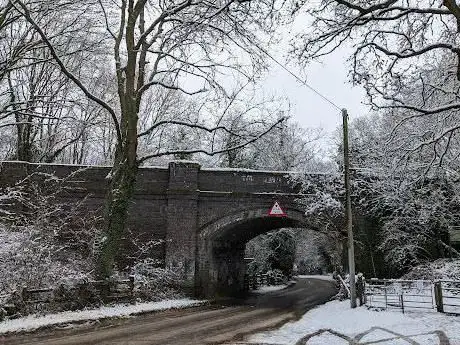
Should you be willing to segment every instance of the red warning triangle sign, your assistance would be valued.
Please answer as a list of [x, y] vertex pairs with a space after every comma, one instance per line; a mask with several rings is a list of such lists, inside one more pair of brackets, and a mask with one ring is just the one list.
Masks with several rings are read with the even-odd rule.
[[278, 217], [286, 217], [287, 215], [281, 207], [277, 201], [276, 201], [269, 211], [268, 214], [269, 216]]

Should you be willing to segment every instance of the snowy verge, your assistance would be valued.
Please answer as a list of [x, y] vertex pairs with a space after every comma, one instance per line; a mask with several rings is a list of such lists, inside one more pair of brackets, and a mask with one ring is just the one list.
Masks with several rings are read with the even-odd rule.
[[292, 281], [288, 281], [286, 284], [278, 285], [265, 285], [261, 286], [257, 289], [252, 291], [254, 293], [258, 294], [262, 294], [271, 292], [278, 291], [285, 289], [294, 285], [297, 283], [295, 280], [290, 280]]
[[332, 275], [298, 275], [294, 277], [297, 278], [302, 278], [315, 279], [331, 281], [335, 281]]
[[26, 317], [0, 322], [0, 334], [15, 332], [36, 330], [40, 328], [76, 322], [96, 320], [119, 317], [128, 317], [134, 315], [156, 311], [160, 311], [170, 309], [177, 309], [202, 305], [208, 301], [193, 300], [191, 299], [177, 299], [175, 300], [166, 300], [155, 302], [138, 303], [133, 305], [125, 305], [105, 306], [95, 309], [91, 309], [79, 311], [69, 311], [41, 316], [34, 315], [30, 315]]
[[291, 345], [310, 345], [325, 344], [329, 345], [371, 343], [393, 344], [414, 343], [425, 345], [449, 344], [444, 339], [449, 338], [451, 344], [460, 344], [460, 318], [438, 313], [426, 313], [422, 312], [401, 314], [403, 313], [395, 311], [372, 311], [363, 306], [352, 310], [348, 301], [333, 301], [307, 312], [299, 321], [288, 323], [276, 330], [251, 336], [248, 343], [263, 343]]
[[421, 264], [415, 267], [409, 272], [404, 275], [401, 279], [416, 280], [460, 280], [460, 259], [439, 259], [434, 261]]
[[257, 289], [252, 291], [253, 293], [260, 294], [268, 293], [270, 292], [282, 290], [286, 288], [291, 285], [287, 285], [283, 284], [284, 285], [266, 286], [261, 286]]

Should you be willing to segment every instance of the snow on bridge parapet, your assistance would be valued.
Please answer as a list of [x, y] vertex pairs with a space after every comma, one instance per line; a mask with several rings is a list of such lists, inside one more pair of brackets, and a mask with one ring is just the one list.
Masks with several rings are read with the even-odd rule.
[[306, 176], [310, 179], [319, 180], [323, 179], [325, 175], [320, 173], [315, 173], [301, 174], [297, 172], [287, 171], [268, 171], [245, 169], [213, 168], [200, 169], [198, 188], [201, 191], [213, 191], [217, 192], [224, 191], [252, 193], [261, 195], [265, 193], [288, 195], [299, 194], [301, 190], [301, 186], [297, 179], [299, 175]]
[[[198, 241], [199, 233], [206, 233], [206, 229], [218, 229], [220, 235], [224, 233], [231, 237], [220, 236], [216, 245], [228, 244], [230, 238], [241, 245], [253, 235], [282, 227], [288, 227], [301, 224], [305, 217], [305, 211], [296, 203], [301, 189], [299, 183], [295, 183], [289, 172], [276, 172], [216, 169], [203, 169], [197, 162], [172, 162], [166, 167], [140, 167], [136, 183], [136, 189], [128, 213], [128, 226], [133, 232], [133, 237], [143, 241], [160, 240], [160, 244], [152, 255], [161, 262], [180, 273], [186, 279], [189, 286], [196, 286], [202, 295], [211, 295], [220, 289], [220, 281], [215, 280], [213, 284], [201, 283], [216, 276], [213, 268], [219, 269], [220, 265], [213, 256], [213, 249]], [[73, 178], [78, 181], [78, 190], [67, 190], [59, 202], [74, 202], [86, 196], [82, 210], [104, 210], [104, 197], [110, 182], [106, 177], [110, 171], [110, 167], [34, 164], [19, 162], [0, 162], [0, 188], [13, 185], [33, 172], [41, 172], [64, 177], [74, 172]], [[272, 217], [268, 215], [276, 200], [286, 213], [286, 217]], [[128, 253], [116, 263], [121, 267], [129, 266], [132, 255]], [[238, 284], [221, 288], [231, 289], [244, 286], [238, 279]], [[232, 257], [233, 263], [239, 266], [239, 260]], [[321, 180], [319, 173], [317, 179], [311, 176], [312, 180]], [[213, 263], [212, 269], [207, 263]]]
[[[166, 166], [152, 166], [140, 167], [136, 185], [136, 194], [140, 195], [159, 194], [164, 194], [169, 190], [180, 189], [171, 185], [171, 180], [176, 178], [175, 173], [178, 167], [183, 167], [182, 172], [186, 174], [183, 179], [189, 181], [196, 191], [204, 191], [227, 192], [297, 194], [300, 190], [300, 185], [295, 182], [298, 172], [280, 171], [266, 171], [247, 169], [213, 168], [202, 168], [197, 162], [175, 161]], [[107, 166], [35, 163], [12, 161], [0, 162], [0, 187], [14, 184], [28, 175], [35, 172], [54, 174], [59, 177], [65, 177], [72, 173], [78, 172], [73, 180], [80, 182], [80, 186], [93, 195], [105, 195], [109, 182], [107, 178], [110, 172], [111, 167]], [[321, 178], [323, 174], [317, 173], [307, 173], [309, 178], [316, 179]]]

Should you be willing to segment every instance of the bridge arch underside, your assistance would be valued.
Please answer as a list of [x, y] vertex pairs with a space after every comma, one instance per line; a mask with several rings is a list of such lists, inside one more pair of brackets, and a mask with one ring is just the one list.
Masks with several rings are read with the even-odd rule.
[[304, 227], [304, 215], [301, 211], [293, 209], [286, 209], [287, 217], [269, 217], [266, 209], [256, 209], [230, 215], [202, 228], [198, 237], [198, 249], [196, 265], [196, 277], [195, 281], [197, 294], [206, 297], [239, 296], [245, 293], [244, 285], [245, 267], [244, 255], [246, 243], [254, 237], [272, 230], [291, 227]]

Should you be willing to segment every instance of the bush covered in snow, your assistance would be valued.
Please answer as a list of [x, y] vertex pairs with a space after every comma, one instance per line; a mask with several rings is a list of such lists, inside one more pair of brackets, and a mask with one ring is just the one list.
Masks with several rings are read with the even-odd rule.
[[286, 284], [288, 280], [288, 278], [281, 270], [277, 269], [272, 269], [274, 270], [269, 270], [266, 274], [267, 284], [270, 286]]
[[424, 263], [415, 267], [410, 271], [402, 277], [402, 279], [413, 280], [460, 280], [460, 259], [438, 259], [438, 260], [431, 262]]
[[67, 283], [85, 278], [90, 275], [91, 266], [91, 262], [80, 255], [76, 253], [69, 253], [65, 260], [62, 259], [62, 253], [59, 253], [57, 245], [47, 240], [43, 235], [42, 231], [34, 227], [21, 227], [20, 229], [3, 226], [0, 226], [0, 275], [3, 279], [0, 280], [0, 294], [10, 293], [25, 286], [38, 288], [43, 287], [55, 286], [61, 283]]
[[134, 277], [136, 297], [146, 301], [153, 301], [167, 298], [178, 297], [181, 286], [181, 279], [178, 273], [172, 270], [158, 267], [158, 263], [154, 260], [150, 259], [144, 259], [134, 265], [131, 272]]
[[[121, 272], [105, 282], [95, 282], [94, 272], [95, 262], [97, 258], [101, 224], [100, 211], [88, 212], [83, 198], [80, 202], [68, 202], [65, 197], [68, 190], [73, 194], [78, 187], [78, 182], [72, 179], [75, 173], [63, 178], [59, 178], [51, 174], [33, 173], [14, 186], [0, 189], [0, 278], [0, 320], [6, 316], [13, 317], [39, 312], [52, 312], [79, 309], [98, 306], [104, 303], [117, 300], [118, 297], [108, 296], [107, 291], [117, 291], [119, 279], [126, 279], [128, 273], [134, 275], [134, 289], [130, 290], [127, 301], [140, 300], [151, 301], [178, 296], [181, 285], [180, 277], [174, 271], [158, 268], [159, 263], [150, 259], [143, 259], [159, 242], [155, 241], [138, 243], [134, 240], [139, 257], [134, 258], [137, 263], [132, 268], [130, 272]], [[45, 301], [41, 303], [27, 303], [24, 293], [30, 289], [47, 289]]]
[[94, 253], [93, 246], [94, 240], [98, 234], [99, 217], [95, 214], [84, 210], [84, 199], [80, 202], [66, 202], [66, 193], [70, 187], [74, 192], [77, 187], [75, 183], [71, 183], [72, 175], [63, 178], [59, 178], [51, 174], [39, 173], [33, 173], [13, 186], [0, 190], [0, 277], [0, 295], [10, 294], [15, 291], [19, 291], [25, 286], [29, 288], [56, 287], [61, 284], [68, 284], [90, 278], [92, 274]]

